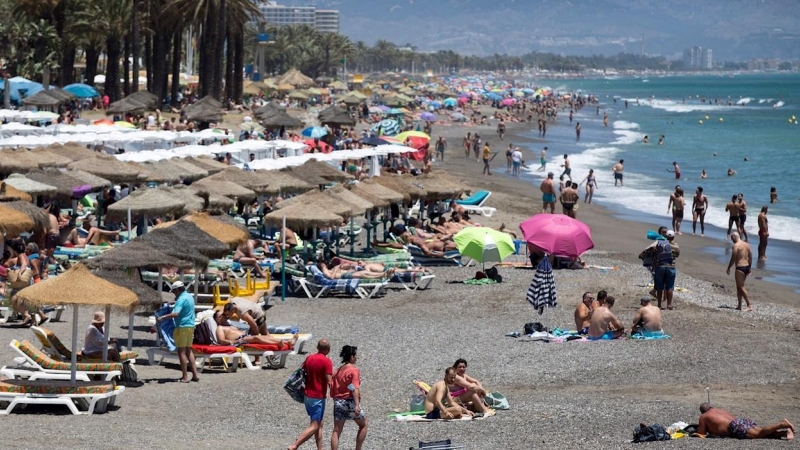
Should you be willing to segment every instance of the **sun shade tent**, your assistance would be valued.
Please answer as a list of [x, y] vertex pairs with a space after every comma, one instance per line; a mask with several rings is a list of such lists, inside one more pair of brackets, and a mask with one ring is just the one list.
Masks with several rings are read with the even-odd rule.
[[295, 88], [302, 89], [317, 86], [313, 79], [301, 73], [299, 70], [293, 68], [289, 70], [277, 80], [278, 85], [287, 84], [292, 86]]
[[286, 226], [294, 230], [309, 229], [315, 227], [334, 227], [339, 226], [343, 223], [344, 218], [331, 212], [324, 210], [315, 210], [303, 204], [295, 204], [272, 212], [264, 216], [264, 221], [266, 224], [280, 226], [284, 216], [286, 219]]
[[195, 184], [203, 183], [206, 187], [208, 182], [225, 181], [229, 181], [253, 191], [257, 194], [263, 194], [267, 193], [269, 184], [265, 177], [256, 174], [252, 172], [247, 172], [243, 170], [229, 167], [229, 168], [216, 174], [199, 181]]
[[137, 268], [159, 266], [167, 266], [181, 268], [188, 268], [193, 267], [191, 263], [168, 254], [144, 242], [135, 239], [127, 244], [115, 247], [102, 253], [95, 257], [88, 259], [85, 263], [90, 269], [120, 270], [132, 268]]
[[185, 115], [188, 120], [200, 122], [220, 122], [223, 118], [223, 105], [217, 100], [211, 96], [206, 96], [200, 100], [186, 107], [184, 110]]
[[403, 194], [376, 183], [365, 181], [351, 187], [351, 189], [354, 193], [359, 194], [363, 192], [374, 196], [390, 203], [395, 203], [403, 201], [404, 196]]
[[34, 225], [33, 232], [46, 232], [50, 227], [49, 213], [27, 201], [13, 201], [2, 203], [3, 206], [17, 211], [22, 213], [29, 217], [33, 221]]
[[14, 209], [4, 206], [4, 203], [0, 203], [0, 238], [5, 237], [14, 237], [19, 235], [19, 234], [33, 230], [35, 226], [34, 222], [30, 217], [23, 213]]
[[138, 181], [140, 171], [133, 167], [109, 155], [99, 155], [92, 158], [81, 160], [70, 164], [67, 168], [81, 170], [116, 183], [133, 182]]
[[282, 193], [300, 193], [316, 188], [298, 177], [292, 176], [291, 172], [286, 172], [274, 170], [269, 171], [261, 170], [257, 170], [254, 172], [269, 183], [266, 194], [271, 195], [276, 195]]
[[381, 176], [374, 177], [370, 180], [394, 191], [409, 195], [408, 196], [410, 201], [414, 201], [427, 196], [427, 192], [422, 185], [417, 182], [415, 177], [409, 176], [395, 175], [388, 173], [382, 173]]
[[127, 216], [128, 209], [134, 217], [152, 217], [170, 214], [178, 214], [182, 212], [184, 207], [183, 201], [176, 197], [161, 189], [153, 188], [142, 188], [131, 193], [127, 196], [109, 206], [106, 215], [108, 220], [124, 220]]
[[4, 181], [0, 181], [0, 202], [21, 201], [30, 202], [34, 201], [33, 200], [32, 196], [16, 188], [9, 184]]
[[58, 189], [54, 186], [36, 181], [19, 174], [11, 174], [5, 181], [6, 184], [33, 197], [42, 196], [55, 196]]

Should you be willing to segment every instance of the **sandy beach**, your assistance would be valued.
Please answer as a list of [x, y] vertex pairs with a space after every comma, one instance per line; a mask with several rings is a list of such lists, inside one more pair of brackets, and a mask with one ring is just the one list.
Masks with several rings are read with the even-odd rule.
[[[298, 324], [303, 331], [331, 340], [334, 367], [338, 366], [338, 350], [344, 345], [358, 345], [364, 407], [369, 423], [366, 449], [404, 449], [423, 441], [451, 438], [469, 449], [594, 448], [631, 448], [632, 430], [640, 423], [697, 422], [699, 404], [707, 400], [707, 386], [713, 404], [762, 424], [800, 420], [800, 318], [795, 293], [789, 288], [755, 279], [747, 280], [755, 313], [736, 312], [734, 280], [713, 256], [701, 251], [710, 242], [705, 238], [684, 235], [676, 239], [681, 248], [676, 286], [687, 290], [675, 294], [677, 311], [664, 311], [664, 328], [673, 339], [658, 341], [620, 341], [593, 343], [547, 343], [503, 336], [510, 331], [521, 331], [526, 322], [544, 321], [524, 299], [534, 271], [527, 269], [502, 268], [503, 284], [473, 287], [460, 282], [473, 276], [476, 268], [434, 267], [438, 279], [428, 291], [389, 290], [385, 296], [369, 300], [341, 298], [311, 299], [290, 297], [267, 312], [269, 324]], [[119, 408], [104, 415], [73, 417], [60, 408], [29, 408], [2, 419], [9, 432], [4, 440], [9, 448], [207, 448], [254, 445], [267, 449], [285, 449], [307, 425], [306, 411], [282, 390], [283, 383], [303, 357], [290, 357], [286, 369], [202, 374], [200, 384], [179, 384], [177, 365], [147, 366], [144, 351], [155, 344], [144, 314], [136, 316], [135, 349], [140, 352], [138, 371], [142, 386], [127, 389], [118, 400]], [[618, 300], [613, 310], [629, 328], [641, 295], [646, 294], [650, 276], [636, 256], [648, 243], [645, 232], [670, 222], [647, 224], [620, 220], [600, 206], [580, 204], [577, 217], [591, 226], [596, 247], [584, 256], [591, 265], [617, 267], [609, 272], [593, 269], [554, 272], [560, 305], [552, 313], [552, 326], [573, 328], [573, 311], [584, 291], [606, 290]], [[433, 126], [433, 139], [443, 135], [449, 144], [445, 159], [434, 165], [456, 176], [472, 188], [492, 190], [488, 204], [499, 209], [493, 218], [475, 217], [481, 224], [518, 230], [519, 223], [542, 209], [538, 187], [506, 175], [504, 154], [493, 160], [493, 177], [479, 175], [483, 164], [464, 157], [461, 141], [466, 132], [478, 130], [497, 152], [511, 143], [532, 145], [537, 153], [525, 155], [527, 161], [538, 161], [538, 149], [547, 144], [520, 138], [530, 124], [509, 124], [504, 142], [497, 139], [494, 126]], [[388, 413], [407, 410], [415, 378], [434, 383], [457, 358], [467, 358], [470, 373], [490, 390], [506, 394], [512, 408], [484, 420], [452, 423], [400, 423], [389, 420]], [[798, 448], [798, 443], [686, 438], [666, 445], [676, 448]], [[0, 343], [35, 338], [30, 330], [6, 324], [0, 327]], [[127, 335], [127, 320], [118, 313], [110, 318], [113, 338]], [[342, 448], [353, 448], [356, 426], [348, 424], [341, 439]], [[47, 324], [68, 344], [72, 323]], [[91, 320], [92, 310], [83, 308], [78, 326], [81, 336]], [[0, 361], [10, 364], [15, 354], [6, 345], [0, 346]], [[333, 417], [326, 411], [324, 448], [328, 448]]]

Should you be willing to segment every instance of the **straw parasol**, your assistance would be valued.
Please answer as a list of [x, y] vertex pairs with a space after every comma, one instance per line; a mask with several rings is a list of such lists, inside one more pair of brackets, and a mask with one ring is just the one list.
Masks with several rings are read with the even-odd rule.
[[303, 126], [303, 122], [290, 116], [284, 112], [277, 111], [269, 115], [264, 115], [258, 116], [261, 125], [267, 128], [276, 128], [280, 127], [293, 128], [297, 128]]
[[38, 164], [40, 168], [51, 167], [65, 167], [74, 160], [64, 155], [61, 155], [43, 148], [31, 149], [29, 153], [36, 160], [38, 160]]
[[347, 218], [364, 212], [364, 210], [359, 210], [355, 205], [341, 201], [336, 201], [330, 196], [321, 191], [317, 190], [290, 198], [276, 204], [274, 209], [280, 210], [294, 206], [302, 206], [313, 211], [324, 211], [332, 213], [342, 217]]
[[150, 217], [163, 215], [180, 213], [183, 209], [184, 205], [181, 200], [160, 189], [153, 189], [143, 188], [135, 191], [124, 198], [114, 203], [108, 207], [107, 214], [108, 220], [122, 220], [126, 217], [129, 208], [133, 216], [148, 216]]
[[126, 244], [116, 247], [106, 251], [95, 257], [87, 260], [85, 263], [90, 269], [100, 269], [113, 270], [159, 266], [168, 266], [182, 268], [187, 268], [192, 267], [191, 263], [172, 256], [136, 239]]
[[180, 168], [182, 175], [183, 179], [188, 180], [197, 180], [209, 176], [209, 171], [199, 167], [199, 166], [192, 164], [181, 158], [176, 157], [169, 160], [168, 161], [170, 164]]
[[364, 181], [351, 187], [351, 190], [357, 194], [367, 193], [391, 203], [400, 202], [405, 198], [403, 194], [373, 182], [369, 181]]
[[170, 188], [160, 187], [161, 189], [165, 189], [172, 195], [185, 202], [184, 209], [185, 214], [204, 210], [227, 211], [235, 205], [235, 201], [225, 196], [213, 195], [203, 192], [197, 192], [186, 186], [178, 184]]
[[207, 171], [209, 175], [213, 175], [222, 171], [231, 167], [214, 159], [209, 157], [188, 157], [184, 159], [184, 162], [195, 166], [203, 170]]
[[50, 226], [49, 214], [42, 209], [29, 202], [22, 201], [3, 202], [3, 206], [13, 209], [22, 213], [29, 217], [34, 222], [34, 231], [37, 232], [49, 230]]
[[377, 207], [376, 205], [364, 196], [361, 196], [344, 188], [344, 187], [340, 185], [324, 191], [324, 194], [337, 200], [352, 205], [356, 211], [356, 214], [362, 214]]
[[242, 229], [215, 219], [207, 213], [194, 213], [183, 218], [182, 221], [188, 221], [193, 223], [200, 229], [219, 241], [228, 245], [232, 248], [240, 245], [246, 242], [249, 238], [249, 232], [242, 230]]
[[293, 68], [289, 70], [282, 76], [277, 81], [280, 90], [280, 85], [285, 84], [291, 85], [295, 88], [302, 89], [317, 86], [313, 79], [301, 73], [299, 70]]
[[33, 230], [35, 225], [32, 219], [25, 214], [14, 209], [4, 206], [4, 203], [0, 203], [0, 237], [7, 236], [17, 236], [22, 233]]
[[268, 192], [268, 181], [259, 176], [254, 173], [231, 167], [200, 181], [208, 180], [213, 182], [221, 180], [224, 181], [230, 181], [253, 191], [258, 194], [262, 194]]
[[249, 234], [250, 232], [248, 228], [244, 223], [236, 221], [234, 218], [227, 214], [221, 214], [217, 215], [217, 214], [212, 213], [208, 216], [213, 220], [218, 221], [228, 225], [236, 227], [245, 232]]
[[150, 183], [172, 183], [180, 181], [180, 179], [177, 175], [171, 174], [165, 174], [156, 167], [155, 162], [145, 162], [139, 163], [131, 161], [125, 162], [139, 172], [139, 180]]
[[296, 90], [289, 93], [288, 96], [291, 99], [303, 100], [307, 100], [309, 96], [308, 95], [307, 93], [301, 90]]
[[306, 205], [301, 204], [297, 204], [276, 210], [264, 216], [264, 223], [272, 225], [281, 225], [284, 215], [286, 219], [286, 226], [295, 230], [306, 229], [316, 227], [330, 227], [339, 226], [344, 222], [344, 218], [329, 211], [310, 208]]
[[286, 112], [286, 108], [277, 103], [270, 102], [259, 108], [253, 112], [258, 116], [267, 116], [273, 114], [277, 112]]
[[164, 176], [175, 180], [174, 182], [182, 180], [196, 180], [208, 176], [208, 172], [200, 169], [196, 166], [186, 167], [171, 160], [164, 159], [159, 161], [144, 163], [143, 166], [152, 172], [160, 173]]
[[27, 106], [48, 107], [52, 107], [60, 105], [68, 100], [60, 96], [51, 94], [51, 91], [43, 90], [29, 97], [22, 99], [23, 104]]
[[40, 168], [39, 167], [37, 159], [29, 155], [29, 151], [26, 149], [20, 149], [16, 150], [0, 150], [0, 173], [10, 174], [11, 173], [23, 173]]
[[264, 170], [256, 170], [254, 173], [264, 178], [269, 184], [267, 194], [274, 195], [282, 193], [293, 193], [304, 192], [315, 188], [313, 186], [299, 178], [292, 176], [290, 172], [284, 172], [277, 170], [272, 170], [268, 171]]
[[62, 144], [53, 144], [45, 148], [48, 151], [57, 155], [66, 157], [74, 161], [78, 161], [84, 159], [93, 157], [98, 154], [98, 153], [91, 150], [81, 144], [73, 142]]
[[415, 177], [398, 175], [394, 175], [389, 173], [382, 173], [381, 176], [371, 178], [372, 181], [397, 192], [400, 192], [407, 195], [409, 200], [414, 201], [426, 197], [427, 193], [422, 185], [416, 181]]
[[138, 306], [144, 306], [159, 307], [164, 301], [163, 294], [141, 281], [141, 277], [138, 273], [130, 274], [120, 270], [96, 270], [91, 273], [97, 277], [133, 292], [138, 299]]
[[[157, 228], [148, 233], [138, 237], [127, 245], [137, 242], [146, 246], [157, 249], [161, 252], [177, 259], [187, 261], [191, 263], [196, 267], [205, 267], [209, 264], [209, 259], [198, 251], [193, 245], [192, 236], [180, 236], [174, 231], [169, 230], [169, 227]], [[226, 251], [229, 249], [225, 246]]]
[[45, 183], [55, 188], [55, 195], [58, 200], [70, 201], [73, 197], [73, 188], [88, 184], [63, 172], [50, 169], [52, 170], [36, 171], [30, 172], [26, 175], [26, 179], [41, 183]]
[[[181, 220], [170, 226], [156, 229], [151, 232], [136, 238], [135, 241], [142, 241], [147, 244], [155, 247], [166, 253], [184, 260], [191, 260], [193, 259], [179, 256], [172, 251], [176, 248], [180, 252], [198, 252], [206, 257], [219, 258], [226, 256], [229, 252], [229, 246], [209, 235], [192, 222]], [[165, 244], [165, 240], [171, 242]]]
[[336, 89], [340, 90], [347, 89], [347, 85], [343, 82], [338, 80], [329, 84], [328, 87], [332, 89]]
[[436, 172], [424, 175], [417, 178], [418, 182], [423, 185], [427, 192], [426, 199], [442, 200], [450, 198], [458, 198], [463, 193], [470, 189], [462, 183], [448, 175], [442, 172]]
[[82, 170], [91, 174], [104, 178], [113, 182], [130, 182], [137, 181], [139, 174], [139, 170], [109, 155], [104, 155], [98, 154], [93, 158], [89, 158], [71, 163], [67, 168]]
[[220, 122], [223, 118], [223, 107], [221, 103], [211, 96], [207, 96], [194, 103], [186, 107], [184, 110], [185, 115], [188, 120], [202, 122]]
[[293, 85], [289, 84], [279, 84], [275, 87], [278, 91], [287, 92], [292, 90], [296, 88]]
[[5, 181], [6, 184], [33, 197], [45, 195], [55, 195], [57, 190], [56, 187], [30, 179], [20, 174], [11, 174]]
[[200, 194], [213, 195], [239, 199], [244, 202], [252, 200], [256, 197], [256, 193], [252, 190], [246, 188], [236, 183], [222, 179], [213, 179], [210, 177], [198, 181], [192, 184], [190, 188], [195, 192]]
[[85, 185], [90, 185], [94, 191], [107, 187], [113, 186], [113, 183], [107, 179], [82, 170], [72, 169], [68, 169], [64, 173], [72, 178], [76, 179]]
[[307, 175], [313, 178], [321, 178], [330, 182], [346, 182], [353, 179], [353, 176], [335, 168], [327, 163], [312, 159], [299, 166], [292, 168], [292, 173], [297, 177], [305, 180]]
[[9, 184], [4, 181], [0, 181], [0, 202], [20, 201], [32, 202], [33, 200], [32, 196], [16, 188]]

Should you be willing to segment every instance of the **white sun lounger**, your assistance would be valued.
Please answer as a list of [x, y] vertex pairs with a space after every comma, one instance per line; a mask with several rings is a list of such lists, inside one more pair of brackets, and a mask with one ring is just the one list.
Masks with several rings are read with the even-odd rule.
[[[108, 406], [115, 405], [117, 396], [126, 390], [124, 386], [116, 386], [107, 382], [82, 382], [73, 387], [69, 381], [35, 380], [1, 380], [0, 385], [0, 402], [9, 402], [8, 406], [0, 411], [0, 415], [8, 415], [19, 405], [37, 404], [66, 405], [74, 415], [90, 415], [94, 413], [106, 413]], [[103, 391], [94, 393], [83, 393], [87, 388]]]
[[[1, 369], [15, 378], [52, 379], [68, 379], [71, 374], [71, 364], [54, 360], [45, 354], [27, 341], [20, 342], [16, 340], [11, 340], [10, 347], [20, 355], [14, 360], [19, 364], [15, 366], [5, 366]], [[88, 377], [103, 377], [106, 381], [110, 381], [121, 376], [121, 363], [111, 363], [78, 363], [78, 374], [83, 374]], [[92, 369], [86, 370], [80, 370], [87, 367]], [[31, 357], [29, 353], [36, 358]]]

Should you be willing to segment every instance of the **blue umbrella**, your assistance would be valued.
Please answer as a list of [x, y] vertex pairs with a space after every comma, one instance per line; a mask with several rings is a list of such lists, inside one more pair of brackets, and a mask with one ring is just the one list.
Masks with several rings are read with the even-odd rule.
[[445, 107], [455, 107], [457, 104], [457, 100], [453, 98], [447, 98], [449, 99], [445, 99], [443, 103]]
[[405, 113], [401, 110], [397, 108], [392, 108], [385, 112], [390, 115], [398, 115], [403, 114]]
[[100, 95], [98, 91], [94, 88], [88, 85], [80, 83], [76, 83], [65, 86], [63, 89], [79, 98], [86, 98], [99, 97]]
[[321, 138], [329, 134], [325, 128], [321, 127], [313, 126], [315, 127], [309, 127], [303, 130], [301, 134], [306, 137], [313, 138]]
[[424, 112], [420, 114], [420, 119], [427, 121], [435, 121], [436, 119], [436, 115], [432, 113], [428, 112]]

